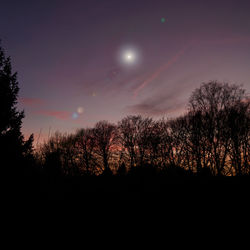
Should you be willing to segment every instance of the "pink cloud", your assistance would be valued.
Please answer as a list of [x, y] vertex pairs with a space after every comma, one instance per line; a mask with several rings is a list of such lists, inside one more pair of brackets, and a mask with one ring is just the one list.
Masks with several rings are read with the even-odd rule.
[[20, 101], [23, 105], [28, 106], [33, 106], [42, 105], [46, 102], [44, 100], [37, 98], [20, 98]]
[[53, 117], [61, 120], [65, 120], [70, 118], [71, 114], [70, 112], [66, 111], [58, 111], [52, 110], [54, 111], [45, 110], [41, 110], [43, 111], [37, 111], [36, 114], [40, 114], [41, 115]]

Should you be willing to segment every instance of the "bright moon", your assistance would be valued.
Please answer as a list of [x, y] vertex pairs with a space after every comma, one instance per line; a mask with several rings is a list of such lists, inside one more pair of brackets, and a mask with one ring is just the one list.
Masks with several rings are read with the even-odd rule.
[[117, 60], [126, 70], [126, 68], [130, 70], [133, 68], [137, 68], [140, 63], [142, 60], [141, 54], [140, 50], [136, 47], [131, 45], [127, 45], [122, 47], [117, 50]]
[[133, 62], [134, 61], [134, 57], [135, 57], [133, 53], [131, 52], [127, 52], [125, 55], [125, 60], [128, 62]]
[[122, 65], [126, 67], [127, 66], [134, 66], [138, 64], [140, 58], [139, 54], [138, 49], [137, 49], [133, 47], [127, 47], [129, 46], [121, 48], [119, 52], [118, 53], [118, 59]]
[[126, 63], [130, 63], [128, 64], [135, 62], [135, 53], [132, 51], [125, 51], [123, 57], [123, 61]]

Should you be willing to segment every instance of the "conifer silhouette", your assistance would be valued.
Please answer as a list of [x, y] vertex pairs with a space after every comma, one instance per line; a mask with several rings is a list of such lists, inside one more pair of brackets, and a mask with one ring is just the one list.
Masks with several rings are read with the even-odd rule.
[[14, 170], [16, 174], [22, 173], [18, 171], [23, 171], [22, 167], [25, 163], [25, 160], [29, 158], [32, 153], [32, 149], [33, 135], [31, 135], [28, 141], [25, 141], [23, 135], [21, 131], [22, 120], [24, 117], [24, 111], [17, 111], [17, 101], [18, 97], [19, 89], [17, 78], [17, 73], [13, 73], [11, 63], [10, 57], [6, 57], [4, 51], [0, 46], [0, 114], [0, 158], [1, 164], [5, 170], [10, 171]]

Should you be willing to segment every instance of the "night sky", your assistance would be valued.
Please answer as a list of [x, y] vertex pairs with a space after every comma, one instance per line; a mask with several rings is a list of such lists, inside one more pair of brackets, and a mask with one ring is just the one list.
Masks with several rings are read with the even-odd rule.
[[0, 38], [7, 55], [11, 56], [14, 71], [18, 71], [18, 77], [20, 89], [19, 108], [25, 110], [26, 117], [23, 121], [23, 131], [25, 135], [34, 133], [36, 139], [41, 133], [40, 140], [45, 139], [57, 130], [63, 132], [74, 132], [77, 128], [92, 126], [99, 120], [117, 121], [129, 114], [138, 114], [150, 116], [156, 119], [160, 117], [174, 117], [182, 114], [185, 110], [188, 99], [193, 90], [203, 82], [213, 80], [241, 84], [249, 93], [250, 89], [250, 0], [244, 0], [185, 0], [163, 1], [111, 0], [38, 0], [34, 1], [20, 0], [0, 0]]

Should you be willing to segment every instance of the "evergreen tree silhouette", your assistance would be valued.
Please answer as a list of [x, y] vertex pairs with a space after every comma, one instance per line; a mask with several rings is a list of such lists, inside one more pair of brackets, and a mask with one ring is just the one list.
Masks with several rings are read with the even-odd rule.
[[26, 160], [30, 157], [32, 153], [32, 149], [33, 135], [31, 135], [28, 141], [25, 141], [23, 135], [21, 131], [22, 120], [24, 117], [24, 111], [17, 111], [17, 101], [19, 89], [17, 78], [17, 73], [12, 73], [12, 69], [10, 57], [6, 57], [4, 51], [0, 46], [0, 161], [2, 169], [7, 173], [12, 175], [15, 174], [15, 175], [24, 174], [24, 170], [23, 166], [28, 164]]

